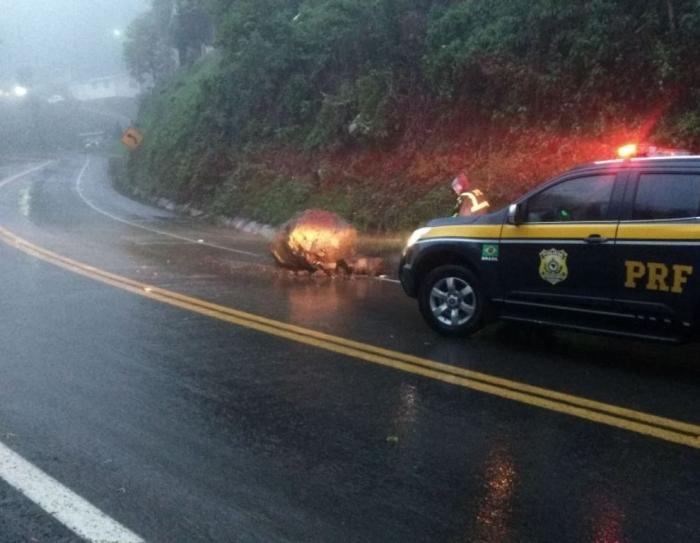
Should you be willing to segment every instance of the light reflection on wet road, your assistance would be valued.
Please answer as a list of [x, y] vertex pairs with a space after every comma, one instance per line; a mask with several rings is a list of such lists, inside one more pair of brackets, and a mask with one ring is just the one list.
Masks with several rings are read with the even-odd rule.
[[[697, 540], [700, 534], [698, 451], [469, 391], [272, 338], [150, 302], [58, 270], [3, 246], [0, 251], [4, 265], [2, 295], [9, 319], [0, 328], [3, 346], [0, 432], [22, 436], [9, 444], [151, 541], [311, 540], [334, 541], [476, 541], [579, 540], [586, 541]], [[396, 285], [367, 280], [310, 280], [276, 272], [261, 240], [135, 203], [113, 192], [106, 181], [104, 160], [94, 158], [83, 179], [82, 195], [110, 214], [151, 228], [151, 232], [115, 221], [87, 206], [75, 188], [83, 157], [62, 157], [56, 164], [0, 190], [0, 225], [52, 251], [124, 276], [275, 319], [474, 370], [680, 420], [699, 423], [700, 359], [697, 346], [672, 347], [495, 326], [470, 341], [449, 341], [433, 336]], [[152, 229], [252, 253], [238, 254], [157, 234]], [[104, 489], [128, 487], [126, 497]], [[0, 487], [0, 497], [22, 501]], [[56, 541], [66, 535], [48, 526]]]

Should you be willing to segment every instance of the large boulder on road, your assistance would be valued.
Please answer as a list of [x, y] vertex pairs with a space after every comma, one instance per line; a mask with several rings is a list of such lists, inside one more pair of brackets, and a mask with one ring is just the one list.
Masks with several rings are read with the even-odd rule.
[[336, 214], [327, 211], [313, 209], [301, 212], [281, 227], [271, 246], [272, 253], [279, 265], [286, 268], [296, 270], [322, 270], [331, 273], [337, 269], [339, 264], [346, 262], [356, 255], [358, 233], [357, 230]]

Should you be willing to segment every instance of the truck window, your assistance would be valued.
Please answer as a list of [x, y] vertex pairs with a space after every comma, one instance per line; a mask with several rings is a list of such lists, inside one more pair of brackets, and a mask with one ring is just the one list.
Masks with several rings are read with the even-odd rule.
[[684, 174], [668, 174], [655, 173], [641, 175], [639, 181], [633, 214], [633, 220], [658, 220], [687, 218], [700, 216], [700, 175]]
[[615, 175], [596, 175], [565, 181], [547, 189], [531, 197], [527, 203], [527, 222], [533, 223], [542, 222], [600, 221], [607, 220], [610, 202], [614, 185]]

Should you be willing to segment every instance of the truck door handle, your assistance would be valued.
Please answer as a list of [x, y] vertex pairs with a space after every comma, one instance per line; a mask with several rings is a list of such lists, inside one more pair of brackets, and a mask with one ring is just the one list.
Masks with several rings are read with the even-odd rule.
[[585, 242], [589, 244], [602, 244], [607, 242], [608, 238], [600, 235], [598, 234], [593, 234], [584, 239]]

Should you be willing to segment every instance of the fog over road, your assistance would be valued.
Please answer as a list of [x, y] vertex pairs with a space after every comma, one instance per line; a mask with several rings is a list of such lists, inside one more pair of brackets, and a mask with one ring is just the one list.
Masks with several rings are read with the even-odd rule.
[[124, 70], [121, 41], [115, 38], [113, 31], [117, 29], [123, 31], [133, 18], [148, 8], [148, 0], [121, 0], [117, 2], [110, 0], [34, 0], [28, 1], [0, 0], [0, 36], [2, 40], [3, 53], [1, 61], [5, 77], [15, 77], [17, 73], [27, 69], [34, 75], [55, 75], [60, 73], [82, 79], [110, 75]]
[[[495, 325], [466, 342], [439, 338], [425, 327], [414, 304], [396, 284], [367, 279], [308, 280], [276, 271], [263, 240], [134, 202], [111, 189], [103, 158], [69, 155], [0, 162], [0, 296], [4, 317], [0, 326], [0, 443], [39, 470], [44, 485], [48, 477], [90, 505], [112, 528], [152, 542], [241, 541], [692, 541], [700, 539], [700, 347], [672, 347]], [[89, 536], [87, 513], [72, 524], [3, 475], [3, 452], [0, 446], [0, 541], [78, 541]]]

